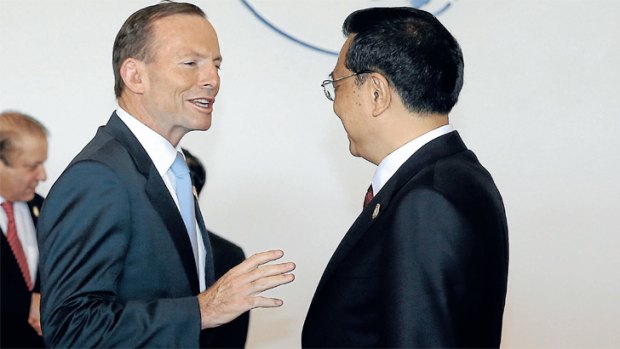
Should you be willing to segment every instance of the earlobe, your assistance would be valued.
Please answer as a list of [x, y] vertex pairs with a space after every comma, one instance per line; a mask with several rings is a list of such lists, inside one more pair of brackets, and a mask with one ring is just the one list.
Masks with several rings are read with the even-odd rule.
[[138, 94], [142, 94], [144, 91], [144, 84], [145, 80], [143, 75], [144, 75], [143, 63], [132, 58], [128, 58], [122, 63], [120, 70], [120, 74], [123, 81], [127, 89], [134, 93]]

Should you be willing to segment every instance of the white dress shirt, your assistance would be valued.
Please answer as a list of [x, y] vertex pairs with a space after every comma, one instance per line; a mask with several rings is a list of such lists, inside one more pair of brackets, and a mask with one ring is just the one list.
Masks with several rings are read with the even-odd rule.
[[391, 153], [382, 160], [376, 170], [371, 183], [375, 197], [381, 189], [405, 162], [417, 151], [426, 144], [439, 137], [454, 131], [452, 124], [447, 124], [426, 133], [405, 144]]
[[[27, 262], [31, 278], [33, 285], [36, 281], [38, 266], [39, 253], [36, 232], [28, 204], [25, 202], [13, 202], [15, 224], [16, 224], [17, 235], [22, 246]], [[0, 208], [0, 227], [6, 238], [8, 230], [8, 218], [4, 209]], [[0, 196], [0, 204], [7, 200]]]
[[[171, 167], [177, 155], [177, 152], [182, 152], [180, 145], [175, 148], [171, 145], [169, 141], [139, 121], [120, 107], [115, 111], [119, 117], [136, 137], [151, 159], [164, 182], [180, 213], [181, 211], [176, 194], [176, 177], [172, 172]], [[197, 267], [201, 293], [206, 289], [205, 272], [205, 259], [206, 251], [200, 228], [196, 221], [197, 242], [198, 246]]]

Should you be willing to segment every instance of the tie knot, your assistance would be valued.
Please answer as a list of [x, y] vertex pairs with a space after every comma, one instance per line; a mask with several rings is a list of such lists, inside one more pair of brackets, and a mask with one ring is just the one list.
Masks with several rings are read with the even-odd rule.
[[13, 210], [13, 202], [8, 201], [4, 201], [1, 205], [4, 210], [7, 214], [12, 216]]
[[183, 155], [179, 152], [177, 152], [177, 155], [171, 167], [171, 169], [177, 178], [178, 177], [183, 177], [188, 175], [189, 173], [189, 169], [184, 159]]

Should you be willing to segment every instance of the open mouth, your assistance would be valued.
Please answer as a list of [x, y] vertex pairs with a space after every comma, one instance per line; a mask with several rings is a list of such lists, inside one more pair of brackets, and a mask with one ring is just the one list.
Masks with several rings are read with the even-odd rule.
[[189, 101], [200, 108], [209, 108], [212, 104], [213, 103], [210, 99], [204, 98], [196, 98], [198, 99], [193, 99]]

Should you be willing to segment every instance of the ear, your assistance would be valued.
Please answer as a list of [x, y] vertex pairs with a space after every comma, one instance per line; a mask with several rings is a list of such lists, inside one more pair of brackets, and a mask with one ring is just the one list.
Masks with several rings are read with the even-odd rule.
[[376, 73], [371, 73], [369, 77], [370, 81], [369, 82], [370, 90], [372, 101], [372, 115], [375, 117], [381, 115], [390, 106], [392, 97], [391, 92], [388, 81], [382, 74]]
[[144, 63], [133, 58], [127, 58], [122, 64], [120, 68], [120, 74], [124, 84], [127, 89], [136, 94], [140, 94], [144, 93], [145, 88], [146, 76], [146, 71], [144, 68]]

